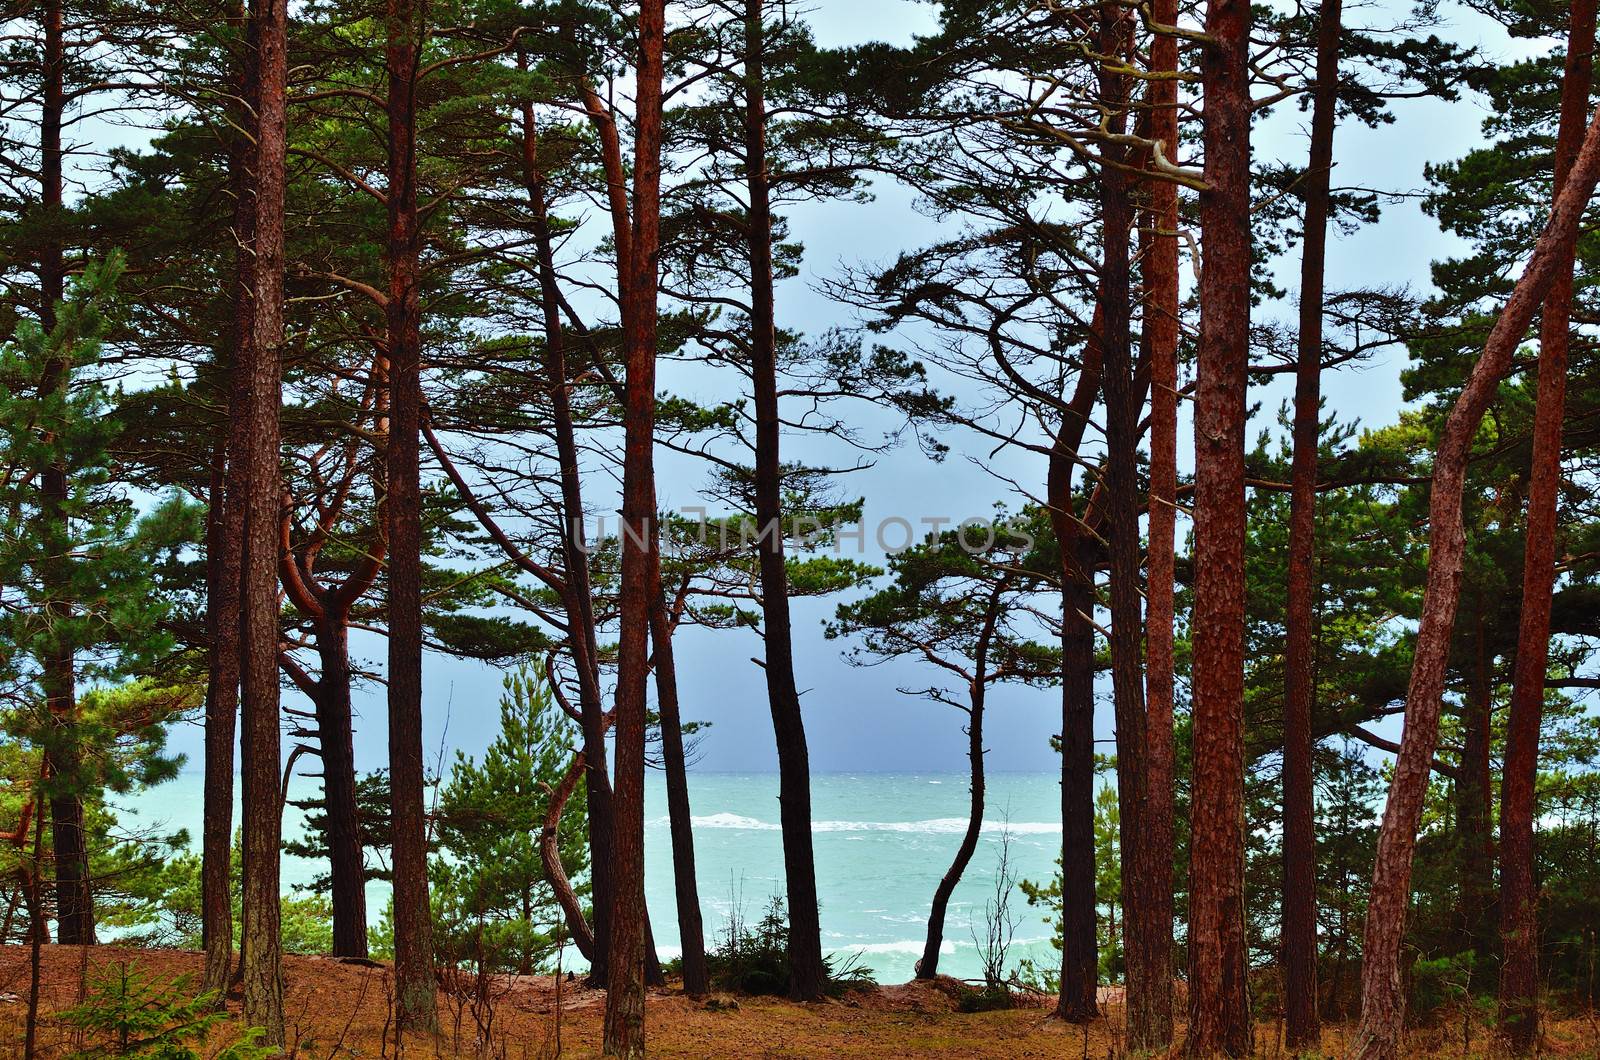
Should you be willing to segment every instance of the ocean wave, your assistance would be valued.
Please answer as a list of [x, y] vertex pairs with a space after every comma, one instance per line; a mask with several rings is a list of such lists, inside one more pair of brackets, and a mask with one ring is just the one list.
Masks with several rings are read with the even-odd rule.
[[[692, 827], [712, 829], [726, 829], [776, 831], [781, 828], [778, 824], [736, 814], [723, 812], [704, 816], [691, 816]], [[668, 817], [661, 817], [654, 823], [661, 824], [670, 824]]]
[[[879, 821], [819, 820], [812, 823], [813, 833], [876, 832], [923, 834], [959, 834], [965, 832], [968, 821], [964, 818], [937, 818], [912, 821]], [[778, 831], [779, 824], [733, 813], [722, 812], [690, 818], [693, 827], [705, 829], [728, 829], [752, 831]], [[984, 820], [982, 831], [994, 835], [1008, 829], [1012, 835], [1059, 834], [1063, 827], [1057, 822], [1008, 822], [997, 820]], [[653, 824], [668, 825], [667, 817], [658, 817]]]
[[[835, 952], [850, 952], [868, 954], [885, 954], [898, 953], [921, 954], [925, 945], [925, 940], [908, 939], [886, 942], [866, 943], [836, 947]], [[943, 940], [939, 949], [942, 956], [955, 953], [955, 944], [949, 940]]]

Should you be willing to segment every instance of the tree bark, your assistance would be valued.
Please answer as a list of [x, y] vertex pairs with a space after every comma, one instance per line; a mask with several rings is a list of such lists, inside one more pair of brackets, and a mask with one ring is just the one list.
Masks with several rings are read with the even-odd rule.
[[420, 458], [421, 359], [420, 256], [415, 129], [418, 59], [422, 46], [422, 12], [415, 0], [387, 0], [387, 206], [388, 210], [386, 335], [390, 361], [390, 423], [386, 448], [387, 492], [384, 505], [389, 545], [388, 667], [389, 749], [393, 845], [396, 1020], [410, 1030], [431, 1030], [437, 1027], [431, 914], [427, 870], [427, 830], [422, 736], [421, 519]]
[[242, 471], [245, 482], [240, 615], [244, 861], [242, 959], [245, 1017], [252, 1026], [264, 1027], [266, 1044], [284, 1043], [279, 901], [281, 821], [278, 655], [279, 650], [277, 561], [281, 492], [279, 464], [283, 306], [286, 127], [286, 0], [253, 0], [251, 11], [257, 45], [254, 265], [251, 289], [252, 339], [249, 349], [246, 418], [251, 426]]
[[588, 559], [583, 538], [584, 506], [576, 436], [568, 388], [570, 379], [543, 173], [538, 163], [536, 126], [532, 104], [522, 105], [524, 178], [534, 216], [534, 233], [545, 340], [545, 370], [549, 387], [562, 493], [562, 548], [565, 576], [563, 603], [568, 625], [567, 640], [577, 676], [583, 747], [593, 921], [589, 979], [592, 986], [603, 986], [606, 980], [612, 888], [612, 791], [607, 767], [606, 724], [602, 699]]
[[1312, 716], [1315, 696], [1315, 519], [1320, 427], [1320, 376], [1322, 364], [1324, 283], [1333, 142], [1337, 113], [1342, 0], [1322, 0], [1319, 23], [1310, 152], [1306, 174], [1295, 398], [1285, 641], [1284, 737], [1283, 767], [1284, 861], [1281, 943], [1285, 1001], [1285, 1042], [1290, 1051], [1314, 1051], [1321, 1039], [1317, 1006], [1316, 873]]
[[827, 981], [823, 958], [811, 826], [808, 750], [794, 669], [791, 619], [782, 527], [781, 433], [778, 402], [769, 179], [767, 169], [762, 0], [746, 0], [746, 83], [745, 158], [749, 197], [748, 240], [751, 276], [751, 371], [756, 424], [754, 488], [766, 679], [779, 759], [780, 805], [789, 919], [790, 995], [806, 1002], [820, 997]]
[[[291, 674], [314, 705], [322, 772], [325, 834], [329, 849], [334, 956], [365, 958], [367, 954], [365, 891], [366, 877], [353, 749], [352, 677], [349, 650], [350, 609], [374, 585], [387, 551], [387, 541], [380, 529], [363, 558], [342, 580], [331, 585], [319, 580], [315, 567], [317, 554], [345, 511], [345, 496], [342, 492], [327, 505], [318, 504], [318, 521], [309, 540], [297, 549], [292, 539], [292, 523], [287, 499], [280, 524], [281, 578], [287, 599], [309, 620], [319, 660], [318, 675], [314, 680], [297, 668]], [[349, 469], [355, 469], [355, 448], [348, 453]], [[373, 374], [383, 370], [381, 357]], [[381, 412], [377, 420], [380, 429], [384, 422]]]
[[[1538, 745], [1547, 670], [1567, 364], [1568, 332], [1572, 298], [1573, 248], [1567, 245], [1557, 262], [1542, 312], [1533, 451], [1526, 534], [1522, 604], [1505, 756], [1501, 809], [1501, 931], [1503, 942], [1499, 1017], [1508, 1046], [1518, 1055], [1532, 1051], [1538, 1036], [1538, 930], [1533, 841]], [[1572, 168], [1592, 86], [1596, 20], [1595, 0], [1574, 0], [1569, 11], [1570, 24], [1555, 164], [1555, 187], [1563, 188]]]
[[1403, 1020], [1400, 960], [1416, 836], [1436, 744], [1445, 673], [1458, 599], [1465, 546], [1461, 503], [1473, 437], [1535, 314], [1559, 272], [1570, 265], [1578, 225], [1600, 175], [1600, 113], [1596, 111], [1567, 180], [1560, 186], [1552, 213], [1528, 263], [1486, 341], [1484, 350], [1446, 421], [1435, 458], [1430, 503], [1429, 562], [1400, 751], [1396, 761], [1380, 831], [1364, 936], [1362, 979], [1362, 1016], [1350, 1054], [1363, 1060], [1387, 1060], [1397, 1055]]
[[353, 722], [347, 614], [340, 612], [326, 615], [315, 631], [321, 669], [315, 702], [331, 872], [330, 894], [333, 917], [332, 956], [365, 958], [368, 952], [365, 895], [366, 876], [356, 786], [353, 746]]
[[651, 617], [651, 636], [654, 647], [654, 664], [664, 772], [666, 783], [677, 917], [681, 942], [683, 986], [686, 993], [694, 997], [708, 992], [710, 985], [704, 943], [703, 925], [695, 871], [695, 857], [680, 704], [672, 640], [674, 624], [670, 620], [658, 580]]
[[[70, 543], [65, 509], [69, 495], [69, 470], [63, 461], [53, 460], [40, 473], [41, 516], [48, 533], [56, 535], [41, 574], [53, 639], [41, 656], [41, 685], [53, 730], [48, 750], [54, 779], [49, 800], [56, 897], [57, 939], [61, 944], [91, 944], [95, 941], [93, 905], [80, 785], [81, 757], [78, 749], [75, 650], [68, 634], [57, 632], [72, 616]], [[56, 307], [64, 298], [65, 268], [61, 233], [64, 186], [62, 128], [65, 105], [64, 83], [66, 60], [63, 33], [63, 7], [60, 0], [48, 0], [41, 10], [43, 40], [40, 109], [40, 211], [44, 231], [39, 250], [40, 326], [47, 335], [57, 323]], [[42, 391], [64, 393], [69, 385], [70, 364], [61, 359], [45, 366], [41, 383]]]
[[241, 657], [241, 587], [248, 457], [253, 431], [249, 375], [254, 362], [254, 280], [255, 190], [252, 172], [257, 86], [258, 20], [244, 15], [234, 120], [238, 127], [229, 140], [230, 185], [234, 195], [235, 282], [231, 297], [234, 317], [231, 356], [228, 363], [224, 455], [220, 463], [224, 481], [220, 495], [214, 487], [208, 526], [208, 613], [211, 637], [206, 715], [202, 860], [202, 931], [206, 956], [203, 987], [221, 993], [229, 984], [234, 931], [231, 894], [232, 886], [233, 794]]
[[566, 773], [551, 794], [541, 832], [540, 845], [541, 861], [552, 890], [563, 913], [574, 943], [583, 957], [592, 961], [595, 950], [595, 939], [560, 859], [559, 826], [563, 810], [579, 780], [584, 776], [585, 767], [581, 750], [575, 756]]
[[1058, 425], [1048, 465], [1047, 494], [1051, 526], [1058, 545], [1062, 601], [1062, 812], [1063, 816], [1062, 885], [1063, 938], [1061, 984], [1055, 1015], [1068, 1022], [1080, 1023], [1097, 1018], [1098, 960], [1096, 878], [1094, 835], [1094, 708], [1095, 646], [1093, 569], [1094, 543], [1083, 534], [1072, 492], [1073, 469], [1089, 417], [1100, 390], [1102, 351], [1098, 336], [1102, 323], [1098, 312], [1091, 324], [1075, 389]]
[[625, 363], [624, 468], [621, 527], [620, 624], [615, 712], [616, 719], [613, 902], [603, 1043], [604, 1055], [643, 1058], [645, 1048], [644, 1013], [645, 933], [643, 799], [649, 624], [659, 578], [653, 456], [663, 91], [664, 0], [642, 0], [639, 11], [635, 101], [636, 123], [632, 223], [626, 246], [618, 244]]
[[238, 503], [229, 504], [226, 486], [226, 442], [219, 442], [219, 451], [213, 461], [209, 508], [207, 516], [208, 678], [206, 699], [202, 847], [202, 936], [205, 955], [204, 990], [220, 992], [226, 988], [231, 970], [233, 929], [231, 899], [234, 743], [237, 725], [239, 657], [240, 520], [235, 517]]
[[968, 722], [970, 785], [969, 820], [954, 859], [937, 886], [932, 900], [923, 953], [915, 968], [916, 979], [931, 980], [936, 977], [948, 904], [974, 854], [981, 835], [985, 809], [985, 782], [983, 725], [988, 675], [988, 655], [998, 618], [1005, 580], [1000, 578], [993, 588], [975, 650], [973, 673], [969, 686]]
[[[1141, 331], [1150, 373], [1151, 407], [1146, 611], [1145, 732], [1147, 777], [1142, 826], [1153, 872], [1145, 940], [1150, 977], [1149, 1013], [1143, 1023], [1150, 1036], [1147, 1047], [1161, 1051], [1172, 1043], [1174, 802], [1175, 788], [1173, 716], [1174, 707], [1175, 543], [1177, 500], [1177, 354], [1179, 339], [1179, 224], [1177, 184], [1159, 177], [1151, 182], [1144, 256], [1145, 304]], [[1177, 79], [1163, 78], [1150, 83], [1149, 136], [1162, 143], [1164, 156], [1177, 162]], [[1168, 33], [1156, 33], [1150, 43], [1150, 66], [1157, 73], [1176, 73], [1178, 66], [1177, 38]], [[1177, 0], [1154, 0], [1154, 21], [1175, 26], [1178, 15]]]
[[1243, 822], [1243, 702], [1246, 376], [1250, 317], [1250, 108], [1248, 58], [1250, 11], [1247, 0], [1208, 0], [1202, 66], [1206, 190], [1200, 196], [1203, 263], [1200, 284], [1201, 319], [1195, 409], [1194, 553], [1197, 559], [1193, 616], [1193, 753], [1189, 950], [1189, 1021], [1186, 1048], [1190, 1055], [1247, 1055], [1251, 1046], [1245, 938]]
[[1457, 917], [1464, 949], [1470, 950], [1475, 958], [1468, 985], [1475, 990], [1491, 978], [1490, 963], [1495, 956], [1492, 910], [1495, 906], [1493, 863], [1491, 748], [1494, 681], [1494, 657], [1486, 635], [1485, 618], [1480, 612], [1471, 640], [1472, 654], [1465, 666], [1467, 685], [1463, 701], [1463, 748], [1455, 788], [1455, 801], [1459, 887]]
[[[1139, 1052], [1162, 1046], [1167, 1017], [1162, 1004], [1166, 992], [1157, 983], [1167, 970], [1150, 966], [1150, 936], [1161, 930], [1152, 907], [1160, 873], [1169, 870], [1170, 855], [1153, 860], [1143, 829], [1148, 792], [1142, 647], [1138, 457], [1142, 395], [1134, 380], [1130, 333], [1131, 281], [1128, 243], [1134, 219], [1128, 180], [1121, 168], [1128, 160], [1128, 149], [1113, 140], [1101, 148], [1107, 164], [1099, 172], [1102, 239], [1100, 298], [1106, 416], [1105, 515], [1109, 556], [1110, 636], [1119, 800], [1128, 1045]], [[1115, 136], [1126, 131], [1129, 89], [1127, 76], [1102, 64], [1099, 74], [1100, 102], [1108, 111], [1108, 127]], [[1130, 45], [1131, 21], [1122, 7], [1112, 4], [1101, 8], [1100, 51], [1105, 56], [1122, 56]]]
[[[38, 1015], [42, 984], [41, 967], [41, 950], [48, 938], [40, 884], [42, 871], [42, 830], [44, 814], [41, 797], [36, 794], [34, 798], [37, 805], [38, 821], [31, 856], [31, 864], [23, 869], [23, 895], [30, 923], [28, 943], [29, 949], [29, 989], [25, 1020], [23, 1055], [26, 1060], [34, 1060], [36, 1050]], [[26, 827], [21, 832], [25, 840]]]

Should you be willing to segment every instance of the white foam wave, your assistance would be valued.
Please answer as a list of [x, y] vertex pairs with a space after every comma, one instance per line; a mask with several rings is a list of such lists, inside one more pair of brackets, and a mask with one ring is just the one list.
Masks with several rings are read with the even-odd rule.
[[[836, 952], [857, 952], [865, 954], [883, 954], [900, 953], [921, 954], [925, 944], [924, 940], [909, 939], [886, 942], [868, 943], [839, 947]], [[941, 942], [940, 951], [941, 955], [954, 954], [956, 945], [947, 939]]]
[[[723, 812], [704, 816], [691, 816], [691, 825], [696, 828], [775, 831], [780, 829], [780, 825], [737, 814]], [[669, 824], [667, 817], [662, 817], [655, 823], [662, 824]]]
[[[814, 833], [878, 832], [921, 834], [962, 834], [967, 828], [967, 819], [951, 817], [910, 821], [879, 821], [825, 820], [813, 821], [812, 828]], [[753, 831], [777, 831], [779, 824], [729, 812], [691, 817], [693, 827], [705, 829], [729, 829]], [[984, 833], [995, 834], [1008, 829], [1014, 835], [1059, 834], [1062, 826], [1056, 822], [1008, 822], [997, 820], [984, 820], [982, 827]], [[667, 818], [662, 817], [653, 822], [658, 825], [668, 824]]]

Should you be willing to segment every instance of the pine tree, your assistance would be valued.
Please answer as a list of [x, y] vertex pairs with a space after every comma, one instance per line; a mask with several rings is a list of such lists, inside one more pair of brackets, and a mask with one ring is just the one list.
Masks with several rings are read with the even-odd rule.
[[[488, 970], [529, 973], [546, 966], [567, 935], [540, 851], [541, 833], [552, 796], [566, 772], [577, 740], [576, 728], [556, 704], [542, 677], [528, 666], [506, 676], [500, 704], [500, 729], [480, 760], [459, 753], [440, 791], [437, 814], [440, 854], [430, 861], [437, 946], [442, 964], [471, 963]], [[562, 864], [570, 876], [587, 875], [586, 822], [580, 799], [561, 816], [558, 847]]]
[[[57, 916], [94, 921], [84, 802], [119, 779], [107, 752], [123, 734], [118, 713], [53, 710], [45, 661], [65, 654], [79, 659], [77, 672], [85, 678], [105, 680], [149, 670], [166, 656], [173, 644], [163, 624], [172, 607], [160, 577], [171, 570], [173, 553], [197, 534], [194, 508], [173, 496], [141, 516], [107, 448], [117, 431], [109, 390], [97, 378], [97, 361], [121, 261], [114, 257], [90, 269], [57, 308], [55, 327], [48, 332], [33, 322], [20, 322], [14, 339], [0, 348], [0, 556], [0, 584], [7, 599], [0, 625], [0, 673], [26, 690], [7, 728], [42, 748], [47, 765], [43, 787], [55, 832]], [[64, 489], [47, 499], [31, 486], [45, 466], [61, 469]], [[44, 568], [60, 569], [64, 557], [68, 580], [42, 577]]]

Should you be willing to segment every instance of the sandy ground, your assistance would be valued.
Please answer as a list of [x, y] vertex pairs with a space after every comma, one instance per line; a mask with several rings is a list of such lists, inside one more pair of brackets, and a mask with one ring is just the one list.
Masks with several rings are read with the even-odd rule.
[[[1107, 1018], [1087, 1026], [1069, 1026], [1052, 1019], [1044, 1001], [1009, 1011], [965, 1015], [956, 1011], [953, 982], [863, 988], [841, 1000], [803, 1005], [773, 999], [714, 997], [696, 1000], [670, 990], [652, 993], [647, 1006], [647, 1045], [651, 1055], [694, 1057], [1121, 1057], [1120, 1000], [1115, 991], [1106, 991]], [[497, 976], [486, 984], [444, 981], [439, 996], [440, 1034], [408, 1036], [399, 1043], [400, 1056], [525, 1058], [597, 1056], [604, 994], [546, 976]], [[394, 1057], [398, 1053], [390, 1012], [390, 980], [386, 966], [292, 956], [284, 962], [288, 1038], [300, 1057]], [[43, 952], [42, 1011], [48, 1014], [76, 1003], [82, 982], [101, 966], [127, 960], [161, 980], [201, 973], [199, 953], [50, 946]], [[27, 949], [0, 946], [0, 1057], [21, 1057], [28, 984]], [[1414, 1032], [1407, 1045], [1409, 1055], [1494, 1055], [1482, 1030], [1466, 1044], [1459, 1024]], [[1600, 1057], [1600, 1028], [1591, 1020], [1565, 1020], [1549, 1027], [1545, 1050], [1555, 1055]], [[39, 1029], [40, 1056], [63, 1057], [83, 1046], [66, 1026], [46, 1015]], [[199, 1052], [211, 1056], [239, 1034], [237, 1019], [215, 1030]], [[1263, 1024], [1256, 1035], [1262, 1056], [1282, 1055], [1272, 1025]], [[1330, 1028], [1322, 1042], [1325, 1055], [1342, 1053], [1344, 1028]], [[228, 1011], [237, 1018], [240, 1008], [237, 998], [228, 1001]]]

